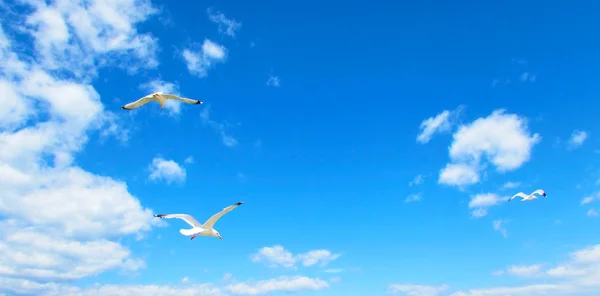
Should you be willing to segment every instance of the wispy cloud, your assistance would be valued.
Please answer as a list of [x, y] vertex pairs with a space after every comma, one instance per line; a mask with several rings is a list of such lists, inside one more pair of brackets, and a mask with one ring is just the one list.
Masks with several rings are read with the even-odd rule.
[[416, 176], [415, 177], [412, 181], [409, 182], [409, 186], [413, 186], [422, 184], [424, 182], [424, 178], [423, 175], [420, 174]]
[[492, 221], [493, 230], [500, 232], [506, 239], [507, 235], [507, 231], [503, 224], [504, 223], [509, 222], [506, 220], [496, 220]]
[[502, 202], [506, 200], [506, 198], [501, 198], [498, 194], [492, 193], [481, 193], [483, 194], [478, 194], [471, 196], [471, 199], [468, 205], [469, 208], [475, 210], [472, 210], [472, 216], [476, 218], [480, 218], [487, 215], [487, 208], [498, 205]]
[[581, 147], [588, 137], [588, 133], [585, 131], [579, 130], [575, 130], [571, 135], [568, 141], [568, 147], [569, 149], [573, 149]]
[[278, 87], [280, 86], [280, 80], [278, 76], [270, 76], [267, 81], [266, 84], [267, 86]]
[[416, 194], [412, 194], [406, 197], [407, 198], [403, 201], [406, 203], [408, 203], [420, 201], [422, 200], [422, 194], [420, 193]]
[[226, 125], [215, 121], [210, 118], [210, 113], [211, 109], [210, 105], [207, 105], [200, 114], [201, 119], [203, 124], [207, 125], [220, 135], [223, 145], [230, 147], [234, 147], [238, 145], [238, 141], [233, 137], [226, 133]]
[[272, 268], [278, 267], [295, 268], [297, 263], [300, 263], [304, 266], [312, 266], [319, 263], [321, 266], [325, 266], [330, 262], [340, 257], [340, 254], [336, 254], [324, 249], [308, 251], [308, 252], [295, 255], [280, 245], [276, 245], [271, 247], [263, 247], [255, 254], [251, 255], [251, 260], [256, 263], [263, 263]]
[[521, 184], [520, 182], [506, 182], [501, 188], [501, 190], [513, 189], [518, 187], [522, 185]]
[[207, 11], [209, 19], [214, 23], [218, 25], [218, 29], [220, 33], [227, 35], [234, 38], [237, 31], [239, 31], [241, 27], [241, 23], [236, 21], [233, 19], [229, 19], [222, 13], [218, 11], [214, 11], [210, 8], [208, 8]]
[[456, 110], [445, 110], [433, 117], [428, 118], [422, 121], [419, 128], [420, 132], [417, 136], [416, 141], [422, 144], [425, 144], [429, 142], [434, 134], [439, 133], [448, 132], [456, 122], [455, 122], [458, 117], [464, 108], [463, 106], [459, 106]]

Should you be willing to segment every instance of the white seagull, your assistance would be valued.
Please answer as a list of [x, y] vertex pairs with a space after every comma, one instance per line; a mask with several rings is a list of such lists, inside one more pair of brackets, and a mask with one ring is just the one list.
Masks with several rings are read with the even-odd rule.
[[161, 106], [161, 110], [164, 109], [165, 104], [167, 99], [171, 99], [176, 100], [190, 104], [203, 104], [203, 101], [199, 100], [195, 100], [187, 98], [182, 98], [175, 95], [169, 94], [164, 94], [161, 92], [156, 92], [145, 96], [134, 102], [129, 103], [121, 107], [121, 109], [126, 110], [131, 110], [139, 107], [151, 101], [157, 101]]
[[509, 199], [507, 200], [509, 201], [513, 199], [518, 196], [524, 198], [520, 201], [534, 200], [533, 199], [539, 198], [535, 195], [538, 194], [544, 197], [548, 197], [547, 196], [543, 189], [539, 189], [529, 194], [531, 195], [528, 195], [522, 192], [520, 192], [516, 194]]
[[165, 219], [177, 218], [182, 219], [194, 228], [188, 229], [180, 229], [180, 234], [187, 236], [192, 236], [190, 240], [194, 239], [197, 235], [206, 236], [213, 236], [222, 239], [222, 237], [219, 232], [214, 229], [213, 226], [222, 216], [231, 211], [237, 207], [243, 204], [243, 202], [239, 202], [225, 208], [220, 212], [214, 215], [207, 220], [204, 224], [200, 224], [195, 218], [190, 215], [186, 214], [156, 214], [153, 216], [160, 218], [167, 218]]

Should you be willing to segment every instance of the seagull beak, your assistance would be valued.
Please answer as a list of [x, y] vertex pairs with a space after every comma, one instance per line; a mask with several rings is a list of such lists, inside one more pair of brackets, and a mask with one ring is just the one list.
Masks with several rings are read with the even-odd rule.
[[219, 239], [222, 239], [222, 236], [219, 235], [219, 237], [218, 235]]

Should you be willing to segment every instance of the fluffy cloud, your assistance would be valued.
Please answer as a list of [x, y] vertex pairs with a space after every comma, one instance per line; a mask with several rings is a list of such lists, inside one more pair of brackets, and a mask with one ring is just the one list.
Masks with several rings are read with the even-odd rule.
[[579, 147], [583, 145], [588, 136], [587, 132], [579, 130], [575, 130], [571, 135], [568, 141], [568, 146], [570, 149], [574, 149]]
[[185, 168], [181, 167], [178, 163], [172, 160], [166, 160], [159, 157], [155, 157], [149, 166], [150, 174], [148, 178], [151, 180], [163, 180], [170, 184], [174, 182], [180, 183], [185, 181], [186, 176], [186, 172]]
[[393, 294], [403, 293], [408, 296], [438, 296], [449, 288], [447, 285], [437, 286], [415, 285], [411, 284], [393, 284], [388, 287], [388, 293]]
[[217, 11], [213, 11], [210, 7], [207, 11], [209, 19], [214, 23], [218, 25], [218, 29], [220, 33], [227, 35], [231, 37], [235, 37], [235, 33], [241, 28], [241, 24], [233, 19], [228, 19], [224, 14]]
[[[83, 150], [92, 134], [121, 137], [123, 132], [118, 115], [105, 110], [100, 95], [91, 84], [100, 66], [118, 66], [131, 72], [140, 67], [155, 67], [156, 39], [148, 34], [138, 34], [136, 25], [157, 12], [148, 1], [31, 1], [19, 2], [20, 7], [8, 7], [23, 12], [10, 19], [12, 24], [23, 24], [17, 33], [8, 30], [12, 27], [3, 22], [0, 31], [0, 88], [7, 94], [0, 104], [10, 111], [0, 110], [0, 222], [0, 293], [40, 295], [65, 295], [78, 289], [55, 284], [56, 280], [74, 280], [99, 274], [108, 270], [137, 270], [145, 266], [144, 262], [132, 255], [128, 249], [119, 242], [122, 237], [131, 235], [141, 238], [157, 223], [152, 217], [152, 211], [141, 206], [139, 200], [130, 194], [122, 181], [88, 172], [75, 164], [76, 155]], [[11, 39], [12, 33], [18, 34], [20, 38]], [[19, 34], [28, 34], [32, 38], [25, 38]]]
[[[600, 288], [600, 245], [595, 245], [572, 252], [568, 261], [545, 269], [544, 264], [524, 265], [514, 265], [510, 266], [506, 269], [506, 273], [517, 277], [521, 277], [525, 281], [533, 281], [541, 280], [545, 283], [530, 282], [530, 284], [515, 286], [505, 286], [473, 289], [453, 292], [448, 295], [453, 296], [540, 296], [544, 295], [561, 296], [595, 296]], [[439, 295], [440, 291], [440, 287], [434, 287], [414, 285], [391, 285], [402, 287], [396, 291], [406, 293], [409, 295]], [[500, 275], [505, 273], [504, 271], [496, 271], [495, 274]]]
[[537, 134], [529, 135], [526, 119], [514, 114], [508, 114], [503, 110], [497, 110], [487, 117], [478, 119], [467, 125], [461, 126], [454, 135], [449, 151], [451, 162], [445, 168], [440, 171], [439, 183], [457, 186], [464, 186], [480, 182], [479, 173], [483, 168], [484, 162], [489, 162], [501, 173], [517, 169], [530, 159], [532, 147], [541, 140], [541, 136]]
[[279, 267], [294, 268], [299, 261], [304, 266], [312, 266], [319, 263], [322, 267], [341, 256], [338, 254], [334, 254], [327, 250], [322, 249], [320, 250], [313, 250], [308, 252], [294, 255], [279, 244], [272, 247], [263, 247], [255, 254], [251, 255], [251, 260], [256, 263], [263, 263], [272, 268]]
[[472, 217], [479, 218], [487, 215], [487, 208], [498, 205], [499, 204], [506, 199], [499, 196], [499, 195], [492, 193], [484, 193], [480, 194], [472, 195], [468, 207], [472, 210]]
[[223, 46], [209, 40], [210, 39], [205, 39], [200, 49], [192, 48], [183, 49], [182, 55], [186, 63], [188, 69], [190, 73], [201, 78], [207, 76], [207, 72], [215, 63], [224, 62], [227, 58], [228, 50]]
[[456, 119], [460, 114], [463, 108], [461, 105], [457, 109], [453, 110], [445, 110], [433, 117], [428, 118], [422, 121], [419, 128], [420, 132], [417, 136], [416, 141], [422, 144], [425, 144], [429, 142], [434, 134], [438, 133], [449, 132]]
[[200, 114], [201, 119], [203, 124], [208, 126], [220, 135], [223, 145], [230, 147], [234, 147], [238, 145], [238, 141], [233, 137], [227, 133], [226, 134], [226, 129], [228, 125], [227, 123], [220, 123], [213, 120], [210, 117], [211, 108], [210, 105], [207, 105]]

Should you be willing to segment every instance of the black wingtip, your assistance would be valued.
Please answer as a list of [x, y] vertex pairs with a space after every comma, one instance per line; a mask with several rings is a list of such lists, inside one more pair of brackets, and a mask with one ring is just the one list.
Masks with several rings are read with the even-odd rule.
[[154, 214], [154, 217], [163, 218], [165, 215], [166, 214]]
[[126, 110], [130, 110], [128, 109], [124, 106], [123, 106], [119, 109]]
[[243, 204], [245, 202], [241, 201], [237, 203], [234, 205], [238, 205], [238, 206]]
[[203, 104], [203, 101], [199, 100], [197, 100], [196, 104]]

